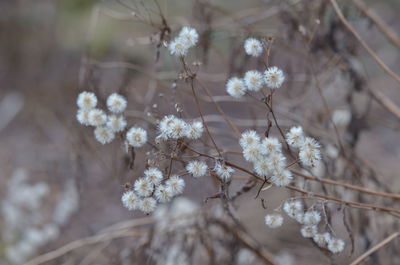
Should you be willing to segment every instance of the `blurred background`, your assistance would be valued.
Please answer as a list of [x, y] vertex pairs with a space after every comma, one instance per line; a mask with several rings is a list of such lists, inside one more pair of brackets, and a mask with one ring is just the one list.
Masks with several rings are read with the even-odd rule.
[[[59, 248], [70, 242], [94, 235], [112, 225], [138, 218], [148, 218], [141, 213], [127, 211], [120, 202], [125, 183], [134, 181], [145, 168], [146, 152], [137, 154], [135, 170], [128, 170], [129, 158], [121, 141], [103, 146], [94, 139], [92, 130], [76, 122], [76, 97], [83, 90], [96, 92], [102, 106], [110, 93], [119, 92], [128, 98], [128, 125], [138, 124], [154, 132], [154, 123], [165, 114], [175, 114], [182, 109], [186, 118], [198, 118], [189, 90], [179, 78], [179, 62], [168, 54], [165, 44], [170, 38], [169, 34], [161, 38], [163, 26], [154, 1], [37, 0], [33, 1], [2, 0], [0, 4], [0, 190], [1, 209], [0, 230], [0, 265], [23, 264], [36, 256]], [[200, 31], [200, 47], [190, 54], [190, 62], [226, 112], [242, 130], [253, 128], [265, 130], [265, 110], [254, 103], [234, 100], [226, 96], [225, 83], [229, 77], [263, 65], [243, 54], [242, 42], [247, 36], [274, 37], [269, 60], [287, 73], [287, 83], [277, 92], [274, 105], [280, 123], [285, 129], [300, 123], [310, 135], [320, 140], [323, 146], [324, 164], [316, 169], [312, 174], [378, 190], [399, 193], [400, 125], [396, 110], [400, 104], [399, 83], [384, 72], [340, 22], [328, 1], [320, 0], [253, 0], [249, 1], [207, 0], [182, 1], [158, 0], [160, 7], [174, 37], [183, 25], [191, 25]], [[281, 230], [270, 230], [264, 226], [263, 216], [278, 206], [283, 199], [293, 195], [281, 189], [271, 188], [255, 200], [256, 188], [235, 200], [235, 212], [253, 237], [275, 257], [278, 264], [346, 264], [399, 228], [398, 218], [383, 213], [347, 208], [349, 232], [341, 220], [344, 210], [332, 205], [333, 224], [348, 246], [345, 253], [333, 257], [319, 250], [298, 233], [299, 226], [289, 221]], [[136, 237], [85, 246], [38, 264], [169, 264], [166, 260], [139, 259], [135, 251]], [[339, 1], [346, 16], [365, 41], [394, 72], [400, 74], [400, 48], [385, 37], [376, 25], [351, 1]], [[189, 180], [184, 195], [190, 208], [212, 208], [220, 202], [203, 202], [218, 191], [217, 185], [209, 178], [195, 181]], [[221, 145], [228, 149], [239, 149], [237, 142], [207, 98], [202, 95], [206, 118]], [[400, 36], [400, 1], [366, 1], [367, 7], [374, 12]], [[398, 239], [378, 252], [367, 264], [400, 264]], [[361, 202], [378, 203], [399, 209], [399, 204], [393, 201], [349, 193], [338, 189], [328, 191], [339, 197]], [[265, 264], [250, 253], [244, 254], [223, 264]], [[353, 170], [337, 154], [339, 147], [337, 136], [344, 143], [348, 159], [353, 161]], [[378, 95], [384, 95], [395, 107], [385, 107]], [[321, 189], [320, 183], [301, 183], [311, 189]], [[181, 261], [170, 264], [212, 264], [204, 262]], [[317, 88], [321, 88], [330, 110], [326, 109]], [[232, 183], [232, 193], [240, 189], [244, 182]], [[227, 155], [231, 159], [246, 165], [240, 158]], [[267, 209], [261, 207], [260, 197], [267, 202]], [[332, 128], [331, 120], [337, 125], [338, 133]]]

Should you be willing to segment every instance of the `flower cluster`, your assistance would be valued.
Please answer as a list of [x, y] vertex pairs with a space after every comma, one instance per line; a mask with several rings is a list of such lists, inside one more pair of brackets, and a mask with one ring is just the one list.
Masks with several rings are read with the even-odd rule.
[[136, 180], [134, 184], [133, 189], [128, 191], [123, 194], [121, 199], [124, 206], [129, 210], [140, 210], [147, 214], [153, 212], [157, 205], [157, 202], [162, 203], [168, 202], [174, 197], [183, 193], [183, 190], [185, 186], [184, 180], [178, 176], [174, 175], [165, 180], [162, 173], [158, 168], [153, 167], [148, 169], [144, 172], [144, 176]]
[[202, 136], [204, 129], [202, 122], [196, 121], [189, 123], [185, 122], [184, 120], [180, 119], [173, 115], [168, 115], [163, 118], [159, 123], [158, 128], [159, 133], [157, 139], [163, 140], [174, 139], [179, 139], [185, 137], [192, 140], [200, 138]]
[[198, 41], [199, 36], [197, 32], [194, 28], [188, 27], [183, 27], [177, 37], [169, 43], [168, 48], [170, 52], [172, 55], [181, 56], [185, 56], [190, 48], [196, 45]]

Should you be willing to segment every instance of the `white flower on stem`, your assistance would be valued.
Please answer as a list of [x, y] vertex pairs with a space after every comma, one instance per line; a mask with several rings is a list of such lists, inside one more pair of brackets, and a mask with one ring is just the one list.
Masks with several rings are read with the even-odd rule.
[[243, 155], [246, 161], [254, 162], [258, 161], [261, 157], [261, 151], [259, 146], [255, 144], [247, 146], [243, 150]]
[[272, 153], [281, 153], [281, 150], [282, 146], [278, 139], [274, 137], [270, 137], [263, 139], [261, 143], [261, 153], [265, 155], [268, 155]]
[[169, 43], [168, 48], [171, 54], [173, 55], [180, 56], [184, 56], [187, 54], [189, 46], [187, 44], [184, 40], [180, 38], [177, 38], [175, 39]]
[[229, 79], [226, 85], [226, 89], [228, 94], [235, 98], [241, 98], [245, 93], [246, 92], [246, 88], [244, 83], [242, 79], [235, 77], [233, 77]]
[[89, 112], [88, 116], [89, 120], [89, 124], [93, 126], [100, 126], [104, 125], [107, 121], [107, 116], [103, 110], [97, 109], [91, 109]]
[[253, 91], [257, 91], [261, 90], [264, 83], [263, 77], [261, 73], [258, 71], [253, 70], [251, 71], [247, 71], [245, 74], [243, 79], [246, 87], [247, 87], [248, 90]]
[[327, 245], [328, 250], [335, 254], [343, 251], [345, 246], [345, 242], [343, 240], [335, 238], [331, 238], [328, 242], [328, 247]]
[[307, 137], [304, 142], [302, 146], [300, 147], [299, 158], [302, 164], [306, 166], [314, 166], [316, 162], [320, 160], [321, 158], [320, 149], [319, 151], [320, 146], [318, 142], [314, 139], [310, 137]]
[[269, 67], [264, 73], [264, 81], [268, 87], [273, 89], [281, 87], [285, 79], [285, 77], [283, 71], [276, 67]]
[[151, 183], [155, 185], [159, 185], [161, 182], [163, 178], [163, 174], [162, 173], [158, 168], [152, 167], [144, 171], [144, 175], [146, 180]]
[[231, 172], [232, 174], [235, 170], [233, 168], [226, 165], [224, 164], [226, 163], [216, 162], [214, 169], [213, 169], [214, 171], [221, 180], [226, 182], [230, 180], [231, 178]]
[[159, 122], [158, 127], [159, 135], [156, 137], [165, 140], [167, 140], [170, 136], [171, 125], [177, 118], [173, 115], [167, 115], [169, 116], [164, 116], [164, 118]]
[[181, 119], [175, 118], [170, 125], [169, 131], [169, 135], [172, 139], [176, 139], [183, 138], [187, 132], [188, 128], [188, 124], [184, 121]]
[[324, 234], [320, 233], [318, 233], [313, 236], [313, 240], [318, 246], [323, 247], [326, 245], [327, 241], [326, 242]]
[[154, 189], [154, 185], [147, 179], [145, 178], [140, 178], [136, 180], [134, 184], [134, 189], [137, 194], [142, 197], [146, 197], [150, 196]]
[[299, 212], [295, 214], [294, 219], [300, 224], [304, 224], [304, 214], [303, 212]]
[[196, 30], [196, 29], [189, 27], [183, 27], [180, 32], [179, 35], [179, 39], [186, 44], [187, 48], [189, 48], [194, 46], [197, 44], [199, 36]]
[[317, 226], [313, 225], [306, 225], [302, 227], [300, 231], [302, 236], [306, 238], [312, 238], [317, 232]]
[[271, 170], [279, 171], [282, 171], [286, 165], [286, 157], [281, 153], [272, 153], [268, 156], [269, 166]]
[[321, 216], [319, 212], [318, 211], [314, 211], [310, 210], [311, 211], [307, 211], [304, 215], [304, 223], [308, 225], [317, 225], [321, 220]]
[[135, 210], [138, 209], [140, 200], [136, 194], [132, 191], [126, 191], [122, 196], [121, 200], [124, 207], [131, 211], [131, 210]]
[[76, 117], [77, 117], [78, 122], [82, 124], [82, 125], [86, 125], [86, 126], [90, 125], [89, 118], [89, 110], [79, 109], [78, 109]]
[[326, 233], [323, 233], [323, 237], [324, 235], [325, 240], [327, 243], [332, 239], [332, 235], [328, 232], [324, 232]]
[[79, 94], [77, 100], [77, 104], [79, 108], [85, 110], [89, 110], [93, 108], [97, 105], [97, 98], [94, 93], [85, 91]]
[[244, 43], [244, 47], [246, 54], [256, 57], [260, 56], [261, 55], [263, 51], [263, 47], [262, 43], [258, 40], [254, 38], [247, 38]]
[[272, 228], [276, 228], [281, 226], [283, 223], [283, 219], [282, 215], [278, 214], [270, 214], [265, 216], [265, 223], [268, 227]]
[[139, 204], [139, 209], [145, 213], [148, 214], [154, 211], [156, 207], [157, 203], [155, 199], [151, 197], [147, 197], [142, 199]]
[[120, 132], [124, 130], [127, 124], [127, 123], [124, 117], [122, 116], [118, 116], [112, 115], [108, 117], [107, 124], [106, 124], [109, 129], [114, 132]]
[[186, 166], [186, 170], [195, 177], [195, 178], [204, 176], [207, 172], [208, 167], [206, 163], [202, 161], [197, 161], [193, 160], [195, 161], [190, 161]]
[[107, 99], [106, 103], [109, 110], [114, 113], [120, 113], [124, 111], [126, 109], [127, 105], [127, 100], [123, 96], [116, 93], [112, 93]]
[[109, 143], [114, 140], [115, 137], [114, 132], [111, 131], [111, 130], [104, 126], [100, 126], [95, 128], [94, 133], [96, 140], [103, 144], [103, 145]]
[[147, 141], [147, 132], [143, 129], [139, 127], [133, 127], [127, 132], [126, 137], [126, 138], [129, 144], [134, 147], [142, 147]]
[[286, 135], [286, 140], [289, 145], [294, 148], [300, 148], [304, 143], [305, 138], [304, 135], [302, 127], [298, 126], [299, 127], [292, 127], [288, 133]]
[[203, 123], [199, 121], [196, 121], [191, 124], [189, 124], [186, 130], [185, 135], [187, 138], [192, 139], [199, 139], [202, 135], [204, 131]]
[[277, 186], [284, 186], [289, 185], [293, 178], [291, 172], [288, 170], [282, 170], [280, 171], [276, 171], [271, 178], [271, 181]]
[[166, 182], [166, 188], [170, 190], [173, 197], [177, 195], [182, 194], [185, 186], [185, 183], [183, 179], [178, 176], [171, 176]]
[[263, 157], [254, 163], [254, 170], [258, 175], [263, 176], [267, 176], [271, 172], [269, 160], [267, 158]]
[[154, 193], [155, 198], [161, 203], [165, 203], [170, 201], [172, 199], [173, 195], [172, 191], [170, 189], [163, 185], [159, 185], [156, 189]]
[[248, 130], [243, 133], [242, 134], [240, 139], [239, 142], [240, 145], [243, 149], [250, 145], [258, 145], [260, 142], [260, 137], [255, 130]]
[[293, 218], [295, 218], [296, 214], [300, 212], [303, 212], [303, 205], [301, 201], [297, 200], [292, 200], [294, 201], [286, 201], [283, 206], [283, 210], [287, 213], [287, 215]]

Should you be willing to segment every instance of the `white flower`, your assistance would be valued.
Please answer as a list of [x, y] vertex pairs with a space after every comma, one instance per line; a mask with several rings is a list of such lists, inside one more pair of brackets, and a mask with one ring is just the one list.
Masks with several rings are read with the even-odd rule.
[[124, 207], [131, 211], [131, 210], [135, 210], [138, 209], [140, 200], [137, 196], [133, 191], [128, 191], [124, 193], [121, 199], [122, 202]]
[[159, 134], [157, 137], [158, 138], [165, 140], [169, 138], [170, 136], [170, 131], [171, 125], [177, 118], [173, 115], [167, 115], [169, 116], [164, 116], [164, 118], [159, 122], [158, 126]]
[[235, 77], [233, 77], [229, 79], [226, 85], [226, 89], [228, 94], [235, 98], [239, 98], [243, 96], [245, 94], [246, 90], [245, 84], [244, 83], [242, 79]]
[[283, 206], [283, 210], [287, 213], [287, 215], [293, 218], [297, 215], [296, 214], [303, 211], [303, 206], [302, 202], [297, 200], [292, 200], [294, 201], [289, 201], [285, 202]]
[[89, 112], [88, 116], [89, 120], [89, 124], [93, 126], [100, 126], [104, 125], [107, 121], [107, 116], [104, 111], [103, 111], [99, 109], [91, 109]]
[[159, 185], [161, 182], [163, 178], [163, 175], [161, 171], [157, 168], [152, 167], [144, 171], [144, 174], [147, 181], [155, 185]]
[[320, 146], [316, 140], [312, 138], [308, 137], [307, 137], [304, 142], [302, 146], [300, 147], [299, 158], [303, 165], [308, 166], [314, 166], [316, 162], [320, 160], [321, 156], [319, 148]]
[[154, 211], [157, 203], [155, 199], [151, 197], [147, 197], [147, 198], [142, 199], [139, 204], [139, 207], [141, 211], [148, 214]]
[[261, 157], [261, 151], [259, 146], [255, 144], [247, 146], [243, 150], [243, 155], [246, 161], [255, 162], [257, 162]]
[[312, 238], [317, 232], [317, 226], [313, 225], [305, 225], [307, 226], [303, 226], [300, 231], [303, 237], [308, 238]]
[[245, 40], [244, 47], [246, 54], [256, 57], [260, 56], [263, 50], [263, 46], [261, 42], [258, 40], [254, 38], [249, 38]]
[[286, 135], [286, 140], [289, 145], [294, 148], [298, 148], [302, 146], [304, 142], [304, 136], [302, 127], [298, 126], [299, 127], [292, 127], [288, 133]]
[[194, 46], [197, 44], [199, 36], [196, 30], [196, 29], [189, 27], [183, 27], [180, 32], [179, 35], [179, 39], [185, 43], [188, 49], [189, 48]]
[[134, 189], [137, 194], [142, 197], [146, 197], [150, 196], [154, 189], [154, 185], [147, 179], [145, 178], [140, 178], [136, 180], [134, 184]]
[[285, 156], [281, 153], [271, 153], [268, 157], [269, 164], [269, 168], [272, 170], [279, 171], [283, 170], [286, 164], [285, 162], [286, 160]]
[[305, 213], [299, 212], [295, 214], [294, 219], [300, 224], [304, 224], [304, 214]]
[[269, 67], [264, 73], [264, 80], [267, 86], [271, 88], [280, 88], [283, 83], [285, 79], [285, 77], [283, 71], [276, 67]]
[[142, 147], [147, 141], [147, 132], [143, 129], [139, 127], [133, 127], [127, 132], [126, 137], [126, 138], [129, 144], [134, 147]]
[[107, 106], [110, 111], [114, 113], [119, 113], [123, 112], [126, 108], [127, 106], [127, 102], [124, 96], [114, 93], [107, 98]]
[[94, 93], [85, 91], [83, 92], [82, 92], [78, 95], [77, 102], [78, 107], [84, 110], [88, 110], [94, 108], [97, 104], [97, 98]]
[[77, 111], [77, 115], [76, 115], [78, 122], [82, 124], [82, 125], [86, 125], [86, 126], [90, 125], [89, 118], [89, 112], [88, 110], [80, 109]]
[[326, 233], [323, 233], [324, 238], [327, 243], [332, 239], [332, 235], [328, 232], [324, 232]]
[[254, 165], [254, 169], [257, 174], [261, 176], [266, 176], [271, 172], [269, 160], [267, 158], [263, 157], [262, 158], [255, 162]]
[[208, 167], [206, 163], [202, 161], [197, 161], [193, 160], [195, 161], [190, 161], [186, 166], [186, 170], [195, 177], [200, 177], [204, 176], [207, 172]]
[[225, 165], [225, 163], [223, 164], [220, 162], [216, 162], [214, 169], [213, 169], [214, 171], [222, 181], [229, 181], [231, 178], [231, 172], [232, 174], [235, 170], [231, 167]]
[[277, 186], [284, 186], [289, 185], [293, 178], [291, 172], [288, 170], [280, 170], [282, 171], [275, 172], [271, 178], [271, 181]]
[[180, 119], [176, 118], [170, 124], [169, 132], [169, 136], [174, 139], [178, 139], [184, 137], [187, 132], [188, 126], [188, 124], [184, 121]]
[[115, 136], [113, 132], [109, 129], [107, 127], [101, 126], [100, 127], [96, 127], [96, 128], [94, 131], [95, 136], [96, 140], [103, 144], [103, 145], [109, 143], [113, 140]]
[[317, 211], [307, 211], [304, 215], [304, 223], [308, 225], [317, 225], [321, 220], [321, 216], [319, 212]]
[[169, 43], [168, 47], [170, 52], [172, 55], [181, 56], [185, 56], [187, 53], [189, 48], [187, 44], [184, 40], [180, 38], [177, 38], [175, 39]]
[[156, 189], [154, 195], [158, 202], [159, 201], [161, 203], [165, 203], [170, 201], [173, 196], [173, 195], [172, 191], [163, 185], [159, 185]]
[[277, 138], [273, 137], [268, 137], [270, 138], [265, 138], [261, 143], [261, 153], [265, 155], [268, 155], [272, 153], [281, 153], [281, 144]]
[[264, 83], [263, 77], [261, 73], [258, 71], [253, 70], [251, 71], [247, 71], [245, 74], [243, 79], [246, 86], [248, 90], [254, 91], [258, 91], [261, 90]]
[[325, 239], [325, 238], [324, 234], [318, 233], [313, 236], [313, 240], [318, 246], [323, 247], [324, 247], [327, 242]]
[[258, 145], [260, 141], [260, 137], [255, 130], [248, 130], [243, 133], [242, 133], [239, 143], [243, 149], [250, 145], [254, 145], [252, 144]]
[[327, 245], [328, 250], [332, 252], [333, 253], [338, 253], [343, 251], [344, 249], [345, 243], [344, 241], [340, 239], [333, 238], [328, 241], [328, 247]]
[[107, 122], [107, 126], [111, 131], [116, 132], [120, 132], [124, 130], [127, 124], [127, 123], [123, 116], [119, 116], [111, 115], [110, 117], [109, 115]]
[[265, 223], [268, 227], [272, 228], [276, 228], [281, 226], [283, 223], [283, 219], [282, 215], [278, 214], [270, 214], [265, 216]]
[[185, 183], [183, 179], [178, 176], [171, 176], [166, 182], [166, 188], [170, 190], [173, 197], [177, 195], [182, 194], [185, 186]]
[[190, 139], [197, 139], [201, 137], [203, 133], [204, 130], [203, 123], [199, 121], [196, 121], [191, 124], [189, 124], [185, 132], [185, 136]]

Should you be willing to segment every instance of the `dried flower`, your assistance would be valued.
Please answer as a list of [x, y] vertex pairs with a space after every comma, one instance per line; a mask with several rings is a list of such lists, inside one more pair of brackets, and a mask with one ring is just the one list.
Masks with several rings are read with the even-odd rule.
[[344, 250], [345, 242], [343, 240], [334, 238], [331, 238], [328, 242], [328, 247], [327, 245], [328, 250], [335, 254], [343, 251]]
[[183, 193], [184, 187], [185, 187], [185, 183], [183, 179], [178, 176], [171, 176], [166, 182], [166, 188], [170, 190], [173, 197], [180, 194]]
[[256, 57], [260, 56], [261, 55], [263, 50], [263, 46], [261, 42], [258, 40], [254, 38], [247, 38], [244, 43], [244, 47], [246, 54]]
[[99, 126], [101, 127], [96, 127], [96, 129], [94, 131], [95, 136], [96, 140], [103, 144], [103, 145], [111, 142], [115, 137], [114, 133], [111, 130], [104, 126]]
[[124, 117], [122, 116], [118, 116], [112, 115], [108, 117], [107, 124], [106, 124], [109, 129], [114, 132], [120, 132], [124, 130], [127, 124], [127, 123]]
[[114, 113], [119, 113], [123, 112], [126, 108], [127, 106], [127, 102], [124, 96], [114, 93], [107, 98], [107, 102], [106, 103], [109, 110]]
[[197, 161], [193, 160], [195, 161], [190, 161], [186, 166], [186, 170], [195, 177], [200, 177], [204, 176], [207, 172], [208, 167], [206, 163], [202, 161]]
[[146, 197], [150, 196], [154, 189], [154, 185], [146, 178], [140, 178], [136, 180], [134, 184], [134, 189], [137, 194], [142, 197]]
[[140, 200], [137, 196], [133, 191], [128, 191], [124, 193], [121, 199], [122, 202], [124, 207], [131, 211], [134, 210], [138, 209]]
[[134, 147], [142, 147], [147, 141], [147, 132], [143, 129], [139, 127], [133, 127], [127, 132], [126, 137], [126, 138], [129, 144]]
[[276, 67], [269, 67], [264, 73], [264, 80], [267, 86], [274, 89], [277, 88], [281, 87], [285, 79], [285, 77], [283, 71]]
[[280, 171], [275, 171], [272, 177], [271, 176], [271, 181], [277, 186], [284, 186], [289, 185], [293, 178], [291, 172], [288, 170], [282, 170]]
[[317, 225], [321, 220], [321, 216], [319, 212], [317, 211], [307, 211], [304, 215], [304, 223], [308, 225]]
[[317, 232], [317, 226], [313, 225], [305, 225], [307, 226], [303, 226], [300, 231], [303, 237], [308, 238], [312, 238]]
[[282, 215], [278, 214], [270, 214], [265, 216], [265, 223], [268, 227], [272, 228], [276, 228], [281, 226], [283, 223], [283, 219]]
[[259, 146], [255, 144], [251, 145], [250, 145], [243, 149], [243, 155], [246, 161], [255, 162], [257, 162], [261, 157], [261, 151]]
[[168, 47], [170, 52], [172, 55], [181, 56], [185, 56], [187, 53], [189, 48], [187, 44], [184, 40], [180, 38], [177, 38], [175, 39], [169, 43]]
[[293, 200], [291, 201], [286, 201], [283, 206], [283, 210], [287, 213], [287, 215], [293, 218], [295, 218], [296, 214], [303, 211], [303, 205], [301, 201], [297, 200]]
[[198, 121], [196, 121], [191, 124], [189, 124], [185, 132], [185, 136], [190, 139], [199, 139], [202, 135], [204, 130], [203, 123]]
[[320, 160], [321, 158], [320, 149], [319, 151], [320, 146], [316, 140], [312, 138], [308, 137], [307, 136], [302, 146], [300, 147], [299, 158], [303, 165], [308, 166], [314, 166], [316, 162]]
[[170, 201], [172, 199], [173, 195], [172, 191], [165, 186], [163, 185], [159, 185], [156, 189], [154, 193], [155, 198], [161, 203], [165, 203]]
[[265, 138], [261, 143], [261, 153], [265, 155], [268, 155], [272, 153], [281, 153], [281, 144], [277, 138], [273, 137], [268, 137], [270, 138]]
[[242, 79], [235, 77], [233, 77], [229, 79], [226, 85], [226, 89], [228, 94], [235, 98], [239, 98], [243, 96], [245, 94], [246, 90], [245, 84], [244, 83]]
[[243, 133], [242, 133], [239, 143], [243, 149], [250, 145], [258, 145], [260, 141], [260, 137], [255, 130], [248, 130]]
[[158, 168], [152, 167], [144, 171], [145, 179], [150, 183], [155, 185], [159, 185], [161, 182], [163, 178], [163, 174], [162, 173]]
[[218, 161], [218, 163], [217, 161], [213, 170], [215, 170], [214, 171], [222, 181], [229, 181], [231, 178], [231, 172], [232, 174], [235, 170], [231, 167], [225, 165], [225, 163], [222, 163]]
[[183, 27], [180, 32], [178, 37], [186, 46], [188, 48], [195, 46], [197, 44], [199, 36], [196, 30], [196, 29], [189, 27]]
[[156, 207], [157, 203], [155, 199], [151, 197], [146, 197], [148, 198], [144, 198], [140, 201], [139, 206], [140, 210], [148, 214], [154, 211]]
[[305, 140], [302, 127], [298, 126], [299, 127], [292, 127], [290, 130], [286, 135], [286, 140], [289, 145], [294, 148], [299, 148], [304, 144], [304, 140]]
[[78, 109], [76, 117], [77, 117], [78, 122], [82, 124], [82, 125], [86, 125], [86, 126], [90, 125], [89, 118], [89, 110], [79, 109]]
[[261, 90], [264, 83], [263, 77], [261, 73], [258, 71], [253, 70], [251, 71], [247, 71], [244, 76], [243, 81], [244, 79], [244, 83], [248, 90], [253, 91], [257, 91]]
[[93, 108], [97, 105], [97, 98], [94, 93], [85, 91], [79, 94], [77, 100], [77, 104], [79, 108], [85, 110], [89, 110]]
[[89, 112], [88, 116], [89, 120], [89, 124], [93, 126], [100, 126], [104, 125], [107, 121], [107, 116], [104, 111], [103, 111], [99, 109], [91, 109]]

